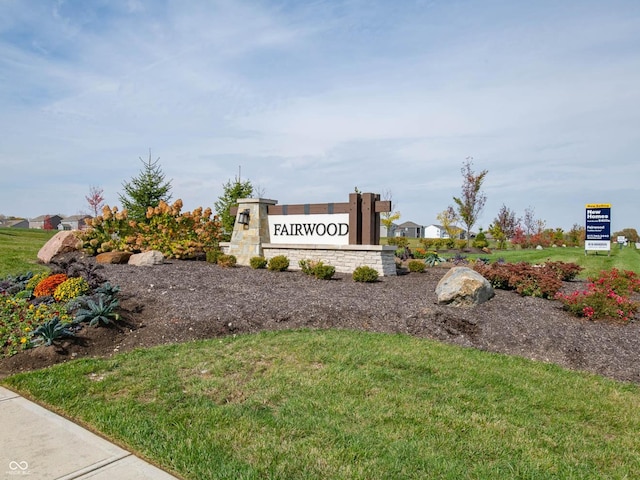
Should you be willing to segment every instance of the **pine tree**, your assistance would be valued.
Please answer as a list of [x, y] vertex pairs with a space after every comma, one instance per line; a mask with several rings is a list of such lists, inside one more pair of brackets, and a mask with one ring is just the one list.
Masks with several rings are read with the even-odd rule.
[[128, 217], [139, 222], [146, 222], [146, 212], [149, 207], [156, 207], [161, 200], [168, 202], [171, 198], [170, 192], [171, 188], [171, 181], [165, 182], [165, 176], [158, 164], [159, 158], [154, 161], [151, 160], [151, 150], [147, 162], [140, 157], [140, 160], [143, 164], [143, 169], [138, 176], [123, 184], [124, 194], [120, 194], [119, 197], [122, 207], [128, 211]]
[[223, 227], [225, 240], [230, 239], [235, 223], [235, 217], [229, 213], [230, 208], [238, 205], [237, 199], [250, 198], [253, 193], [254, 188], [249, 180], [242, 182], [238, 177], [232, 182], [230, 179], [223, 187], [223, 193], [214, 205], [217, 214]]

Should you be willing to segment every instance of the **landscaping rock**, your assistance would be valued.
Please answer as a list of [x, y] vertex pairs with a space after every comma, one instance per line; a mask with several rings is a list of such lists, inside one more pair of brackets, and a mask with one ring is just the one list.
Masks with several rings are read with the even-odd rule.
[[159, 265], [164, 263], [164, 255], [158, 251], [153, 250], [137, 254], [133, 254], [129, 259], [128, 262], [130, 265], [143, 266], [148, 266]]
[[74, 231], [61, 231], [51, 238], [39, 251], [36, 257], [45, 264], [50, 263], [53, 258], [57, 255], [70, 252], [76, 251], [81, 249], [82, 244], [81, 240], [77, 238]]
[[436, 288], [437, 299], [439, 304], [446, 304], [454, 306], [468, 307], [481, 304], [492, 298], [495, 294], [494, 290], [489, 281], [477, 272], [467, 267], [452, 267], [439, 282]]
[[96, 255], [96, 262], [102, 264], [126, 264], [129, 260], [133, 253], [127, 252], [121, 252], [116, 251], [112, 252], [107, 252]]

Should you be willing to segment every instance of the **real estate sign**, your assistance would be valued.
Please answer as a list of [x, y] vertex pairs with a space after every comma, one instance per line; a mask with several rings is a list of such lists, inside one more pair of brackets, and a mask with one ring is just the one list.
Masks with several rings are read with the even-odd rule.
[[610, 227], [611, 223], [611, 204], [586, 204], [586, 210], [585, 233], [585, 251], [592, 250], [597, 251], [601, 250], [610, 251], [611, 247], [611, 243], [610, 239], [611, 231]]

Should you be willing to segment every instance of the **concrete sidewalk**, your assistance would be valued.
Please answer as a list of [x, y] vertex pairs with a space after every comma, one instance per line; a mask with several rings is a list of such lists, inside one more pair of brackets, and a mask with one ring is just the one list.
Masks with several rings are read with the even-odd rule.
[[30, 480], [43, 479], [92, 479], [96, 480], [117, 479], [121, 480], [136, 479], [149, 479], [168, 480], [176, 478], [100, 437], [20, 396], [0, 386], [0, 479], [9, 479], [26, 478]]

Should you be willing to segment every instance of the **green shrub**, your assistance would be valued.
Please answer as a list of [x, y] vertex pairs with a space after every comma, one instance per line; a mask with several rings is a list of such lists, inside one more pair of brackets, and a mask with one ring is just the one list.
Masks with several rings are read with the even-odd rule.
[[481, 249], [487, 247], [488, 247], [488, 242], [484, 233], [484, 232], [480, 231], [476, 236], [472, 242], [472, 247]]
[[408, 262], [408, 268], [410, 272], [419, 273], [421, 273], [425, 271], [426, 266], [424, 262], [420, 260], [412, 260]]
[[205, 258], [208, 263], [212, 263], [214, 264], [218, 263], [218, 258], [223, 254], [222, 250], [218, 249], [212, 249], [205, 252]]
[[372, 283], [377, 281], [379, 275], [377, 271], [371, 267], [367, 266], [360, 266], [355, 269], [352, 276], [354, 281], [359, 282]]
[[325, 265], [322, 261], [304, 260], [300, 260], [299, 265], [303, 273], [309, 275], [313, 275], [315, 278], [327, 280], [332, 278], [335, 273], [335, 267], [329, 265]]
[[268, 270], [273, 271], [286, 271], [289, 266], [289, 260], [286, 256], [282, 255], [278, 255], [271, 258], [268, 262], [267, 266]]
[[404, 237], [389, 237], [386, 242], [390, 245], [394, 245], [401, 248], [407, 247], [409, 245], [409, 241], [408, 238]]
[[217, 264], [222, 267], [225, 268], [230, 268], [235, 266], [237, 262], [237, 258], [233, 255], [226, 254], [222, 254], [218, 256], [217, 260]]
[[250, 259], [250, 264], [251, 268], [256, 269], [262, 269], [266, 268], [268, 262], [264, 257], [260, 256], [255, 256]]

